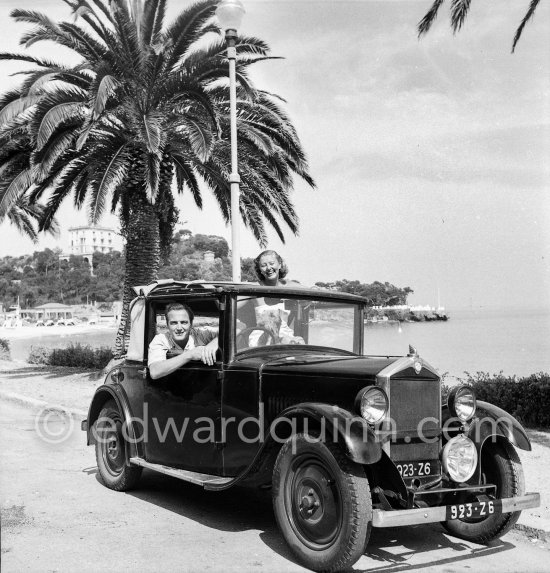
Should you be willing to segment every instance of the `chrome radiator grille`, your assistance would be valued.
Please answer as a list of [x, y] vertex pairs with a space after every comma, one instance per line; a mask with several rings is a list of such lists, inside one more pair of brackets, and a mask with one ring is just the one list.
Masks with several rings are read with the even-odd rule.
[[[389, 385], [389, 396], [390, 404], [389, 415], [393, 421], [393, 428], [396, 432], [390, 447], [390, 456], [392, 460], [438, 459], [439, 454], [439, 440], [432, 440], [440, 429], [441, 421], [440, 390], [440, 380], [428, 379], [391, 379]], [[431, 438], [428, 444], [419, 439], [420, 432]]]
[[[416, 430], [421, 420], [427, 420], [423, 425], [423, 429], [439, 429], [441, 413], [440, 406], [440, 385], [438, 380], [398, 380], [390, 380], [390, 408], [389, 412], [399, 432]], [[434, 418], [438, 421], [430, 420], [426, 419]]]

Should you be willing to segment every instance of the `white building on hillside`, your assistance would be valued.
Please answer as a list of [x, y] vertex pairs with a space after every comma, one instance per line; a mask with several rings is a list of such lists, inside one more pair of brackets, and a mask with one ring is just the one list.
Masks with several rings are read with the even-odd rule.
[[60, 256], [60, 260], [68, 260], [71, 255], [83, 256], [87, 260], [92, 270], [93, 254], [96, 252], [108, 253], [114, 250], [122, 250], [122, 242], [121, 238], [112, 228], [89, 225], [69, 228], [70, 238], [70, 243], [69, 250]]

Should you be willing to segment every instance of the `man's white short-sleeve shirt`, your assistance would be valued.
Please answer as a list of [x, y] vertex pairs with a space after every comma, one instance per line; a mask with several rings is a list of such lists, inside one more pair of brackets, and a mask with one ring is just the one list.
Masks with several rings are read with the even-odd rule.
[[[175, 350], [179, 347], [175, 341], [172, 338], [169, 333], [160, 333], [153, 338], [149, 346], [148, 361], [148, 366], [156, 362], [167, 360], [167, 352]], [[183, 350], [189, 350], [195, 348], [196, 344], [195, 343], [194, 336], [190, 334], [187, 345]]]

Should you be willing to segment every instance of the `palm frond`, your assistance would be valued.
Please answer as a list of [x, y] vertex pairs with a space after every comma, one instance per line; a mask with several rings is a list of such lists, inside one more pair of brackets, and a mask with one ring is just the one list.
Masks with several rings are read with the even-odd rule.
[[116, 33], [122, 47], [123, 53], [125, 54], [126, 66], [130, 65], [133, 72], [138, 74], [144, 53], [141, 49], [136, 28], [136, 27], [129, 14], [127, 8], [126, 0], [112, 0], [111, 9], [112, 10]]
[[120, 85], [117, 79], [111, 75], [106, 74], [102, 77], [98, 88], [93, 107], [92, 118], [96, 119], [103, 113], [108, 99], [111, 94], [113, 94]]
[[[76, 23], [80, 17], [83, 20], [92, 28], [99, 38], [103, 39], [105, 35], [106, 29], [102, 20], [94, 10], [92, 6], [85, 0], [62, 0], [72, 8], [72, 12], [74, 16], [74, 20]], [[108, 12], [101, 2], [97, 4], [101, 7], [101, 11], [105, 14], [104, 10], [108, 13]]]
[[247, 139], [262, 153], [267, 156], [271, 155], [273, 152], [273, 144], [271, 138], [261, 132], [261, 130], [252, 125], [242, 122], [238, 124], [239, 138]]
[[36, 146], [37, 150], [41, 150], [58, 128], [65, 123], [84, 117], [85, 108], [81, 102], [65, 102], [54, 106], [48, 110], [42, 119], [37, 135], [36, 142]]
[[142, 38], [144, 45], [149, 45], [156, 44], [159, 39], [161, 34], [165, 16], [167, 0], [151, 0], [145, 3], [144, 14], [141, 30]]
[[166, 32], [165, 36], [170, 39], [172, 45], [168, 60], [170, 66], [174, 66], [186, 52], [192, 44], [202, 36], [202, 30], [205, 24], [214, 16], [218, 0], [204, 0], [195, 3], [181, 12], [168, 28]]
[[444, 2], [444, 0], [434, 0], [433, 4], [425, 15], [419, 23], [417, 27], [418, 35], [419, 38], [428, 32], [437, 17], [439, 10]]
[[177, 188], [179, 193], [183, 193], [185, 188], [189, 189], [192, 195], [196, 205], [200, 210], [203, 207], [202, 196], [196, 175], [191, 164], [187, 163], [183, 156], [172, 152], [171, 156], [175, 169]]
[[62, 65], [53, 61], [47, 60], [26, 54], [21, 54], [6, 52], [2, 52], [0, 55], [0, 60], [17, 61], [22, 61], [35, 64], [36, 65], [42, 67], [57, 69], [61, 70], [62, 69], [68, 70], [69, 69]]
[[[20, 232], [36, 243], [38, 240], [38, 232], [34, 225], [42, 218], [45, 208], [42, 204], [36, 203], [30, 204], [27, 197], [23, 197], [16, 202], [8, 213], [8, 219]], [[59, 236], [59, 224], [54, 219], [51, 226], [47, 231], [54, 236]]]
[[0, 126], [11, 122], [22, 113], [39, 102], [42, 97], [38, 95], [28, 95], [12, 101], [3, 107], [0, 112]]
[[51, 172], [56, 163], [63, 159], [64, 154], [72, 145], [76, 136], [74, 129], [66, 129], [55, 137], [45, 149], [41, 157], [38, 153], [32, 158], [36, 165], [36, 182], [42, 182]]
[[517, 44], [523, 32], [525, 26], [534, 15], [537, 8], [540, 0], [531, 0], [528, 10], [518, 28], [515, 33], [512, 46], [512, 53], [514, 52]]
[[60, 31], [58, 24], [51, 20], [47, 15], [30, 10], [20, 9], [14, 9], [9, 15], [18, 22], [21, 22], [35, 24], [46, 29], [59, 33]]
[[104, 44], [99, 42], [86, 31], [77, 24], [64, 22], [59, 25], [61, 29], [72, 41], [75, 49], [89, 60], [93, 62], [98, 62], [102, 59], [108, 56], [107, 48]]
[[20, 170], [11, 181], [2, 182], [2, 186], [6, 189], [0, 189], [0, 221], [5, 217], [7, 213], [12, 207], [29, 189], [33, 183], [33, 172], [31, 168]]
[[129, 163], [127, 151], [129, 145], [126, 142], [117, 149], [103, 169], [102, 175], [93, 189], [93, 199], [90, 203], [89, 217], [91, 221], [97, 221], [101, 216], [106, 197], [113, 193], [115, 189], [123, 184], [129, 169]]
[[142, 128], [143, 138], [146, 144], [148, 152], [152, 154], [157, 154], [160, 149], [162, 141], [162, 121], [158, 114], [150, 113], [142, 116]]
[[89, 8], [93, 11], [92, 5], [96, 7], [103, 15], [107, 20], [110, 24], [114, 25], [114, 22], [112, 18], [112, 15], [109, 9], [102, 0], [89, 0], [89, 2], [85, 0], [72, 0], [72, 2], [69, 0], [62, 0], [68, 4], [72, 7], [76, 4], [77, 10], [79, 6], [84, 6]]
[[202, 122], [196, 121], [188, 117], [184, 119], [185, 129], [193, 152], [201, 162], [207, 161], [212, 147], [212, 133], [210, 126], [206, 125]]
[[466, 17], [470, 9], [471, 0], [451, 0], [451, 24], [454, 34], [461, 29], [464, 23]]

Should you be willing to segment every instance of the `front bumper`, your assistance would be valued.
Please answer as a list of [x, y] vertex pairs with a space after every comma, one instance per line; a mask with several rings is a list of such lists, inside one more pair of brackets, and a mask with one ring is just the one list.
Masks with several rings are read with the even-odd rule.
[[[380, 527], [378, 528], [412, 525], [427, 523], [443, 522], [447, 520], [447, 505], [442, 506], [400, 510], [385, 510], [377, 509], [373, 510], [373, 527]], [[507, 498], [499, 500], [501, 504], [501, 512], [504, 513], [519, 511], [540, 506], [540, 493], [527, 493], [526, 495], [511, 498]]]

